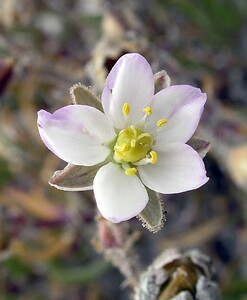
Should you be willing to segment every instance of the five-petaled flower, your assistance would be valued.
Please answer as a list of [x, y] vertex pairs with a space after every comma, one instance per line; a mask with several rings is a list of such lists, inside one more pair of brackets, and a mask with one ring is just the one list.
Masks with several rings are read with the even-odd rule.
[[106, 80], [101, 99], [104, 113], [91, 106], [83, 105], [69, 105], [57, 110], [52, 114], [42, 110], [38, 112], [38, 126], [41, 137], [46, 146], [55, 154], [68, 163], [80, 166], [93, 166], [105, 161], [105, 164], [99, 168], [93, 182], [93, 189], [98, 208], [102, 215], [107, 219], [115, 223], [127, 220], [139, 214], [147, 205], [149, 198], [146, 188], [165, 194], [178, 193], [198, 188], [208, 181], [203, 161], [195, 150], [185, 143], [191, 138], [197, 127], [206, 101], [206, 94], [202, 93], [200, 89], [187, 85], [175, 85], [165, 88], [154, 95], [154, 77], [150, 66], [143, 56], [136, 53], [122, 55], [110, 72]]

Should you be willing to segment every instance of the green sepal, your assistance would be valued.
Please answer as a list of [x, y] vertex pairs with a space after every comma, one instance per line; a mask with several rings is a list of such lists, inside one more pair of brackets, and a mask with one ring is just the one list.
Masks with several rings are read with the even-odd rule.
[[204, 140], [196, 137], [192, 137], [187, 143], [189, 145], [199, 154], [201, 158], [204, 158], [209, 150], [210, 150], [211, 146], [210, 142]]
[[163, 226], [165, 220], [165, 216], [163, 212], [163, 203], [161, 198], [158, 193], [155, 192], [149, 189], [147, 189], [148, 195], [149, 195], [149, 199], [148, 203], [144, 209], [138, 216], [139, 220], [142, 221], [142, 225], [150, 231], [154, 233], [158, 232]]
[[99, 110], [102, 111], [103, 111], [102, 105], [100, 99], [93, 93], [91, 89], [85, 86], [80, 83], [73, 85], [70, 89], [70, 93], [73, 103], [76, 104], [86, 105], [94, 107]]
[[53, 176], [50, 178], [49, 183], [50, 185], [55, 187], [58, 189], [66, 191], [81, 191], [92, 190], [93, 188], [93, 180], [98, 170], [104, 163], [93, 166], [77, 166], [70, 164], [67, 165], [63, 170], [59, 170], [55, 172]]

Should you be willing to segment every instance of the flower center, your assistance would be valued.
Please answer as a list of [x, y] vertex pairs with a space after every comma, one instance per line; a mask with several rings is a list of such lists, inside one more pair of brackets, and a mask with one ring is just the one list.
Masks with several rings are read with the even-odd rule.
[[131, 126], [122, 130], [119, 134], [116, 143], [114, 147], [114, 154], [116, 158], [125, 162], [129, 162], [132, 163], [140, 160], [145, 157], [150, 150], [151, 150], [152, 144], [152, 139], [148, 133], [143, 132], [132, 125]]
[[117, 138], [113, 149], [114, 153], [113, 157], [116, 162], [121, 164], [122, 168], [124, 169], [127, 176], [131, 176], [137, 173], [138, 166], [149, 164], [149, 163], [154, 164], [157, 162], [158, 158], [157, 152], [153, 151], [152, 147], [156, 142], [154, 138], [159, 130], [167, 123], [167, 119], [159, 119], [156, 124], [158, 128], [154, 131], [150, 133], [144, 132], [145, 123], [149, 115], [152, 115], [152, 108], [148, 106], [143, 109], [144, 115], [143, 117], [137, 125], [138, 126], [130, 125], [129, 119], [130, 107], [129, 103], [124, 103], [122, 109], [122, 113], [124, 117], [125, 123], [125, 128], [120, 131]]

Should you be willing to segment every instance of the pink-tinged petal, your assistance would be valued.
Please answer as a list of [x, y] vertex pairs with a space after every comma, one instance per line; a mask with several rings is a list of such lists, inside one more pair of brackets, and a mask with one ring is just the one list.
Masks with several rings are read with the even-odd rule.
[[115, 127], [121, 129], [124, 125], [124, 118], [122, 112], [122, 108], [125, 102], [130, 104], [130, 114], [128, 115], [131, 125], [136, 123], [143, 117], [143, 109], [152, 101], [154, 93], [154, 77], [150, 66], [144, 57], [136, 53], [131, 53], [122, 56], [114, 66], [108, 75], [102, 96], [102, 104], [105, 112], [112, 121]]
[[172, 143], [165, 146], [162, 151], [157, 151], [158, 155], [158, 160], [154, 165], [150, 164], [137, 167], [142, 181], [147, 187], [157, 192], [167, 194], [178, 193], [198, 188], [208, 181], [206, 174], [204, 163], [196, 151], [192, 149], [189, 145], [180, 143]]
[[110, 221], [114, 223], [118, 223], [132, 218], [136, 216], [144, 209], [147, 204], [148, 200], [148, 195], [146, 190], [144, 186], [141, 182], [137, 175], [129, 176], [125, 175], [124, 171], [118, 164], [109, 163], [108, 164], [100, 168], [95, 177], [93, 185], [95, 197], [97, 204], [99, 210], [103, 216]]
[[[112, 106], [110, 105], [104, 105], [105, 102], [107, 102], [107, 104], [113, 103], [113, 99], [111, 89], [106, 85], [105, 84], [101, 97], [102, 101], [102, 105], [105, 113], [106, 115], [111, 121], [113, 124], [112, 116], [111, 118], [112, 111], [111, 113]], [[122, 114], [120, 117], [120, 122], [122, 122]], [[102, 100], [105, 99], [105, 101]], [[116, 125], [115, 127], [117, 127]]]
[[81, 105], [69, 105], [58, 110], [51, 114], [43, 110], [38, 112], [38, 127], [41, 138], [47, 147], [54, 153], [63, 160], [71, 164], [89, 166], [97, 164], [105, 160], [110, 153], [108, 145], [115, 137], [116, 135], [111, 124], [103, 113], [92, 107]]
[[147, 126], [147, 130], [151, 131], [157, 128], [156, 123], [159, 119], [167, 119], [168, 121], [161, 129], [159, 136], [157, 140], [161, 143], [174, 142], [187, 142], [193, 134], [197, 127], [202, 114], [204, 105], [206, 101], [206, 94], [201, 92], [201, 90], [188, 85], [174, 85], [162, 90], [156, 94], [152, 105], [153, 113], [150, 117], [150, 122]]

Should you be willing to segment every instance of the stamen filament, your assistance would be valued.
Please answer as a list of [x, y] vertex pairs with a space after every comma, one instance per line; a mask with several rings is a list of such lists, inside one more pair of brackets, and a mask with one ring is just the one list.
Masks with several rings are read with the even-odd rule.
[[153, 112], [151, 107], [148, 106], [144, 108], [143, 111], [145, 113], [141, 120], [139, 121], [138, 126], [140, 128], [144, 128], [145, 123], [148, 116], [152, 114], [152, 112]]

